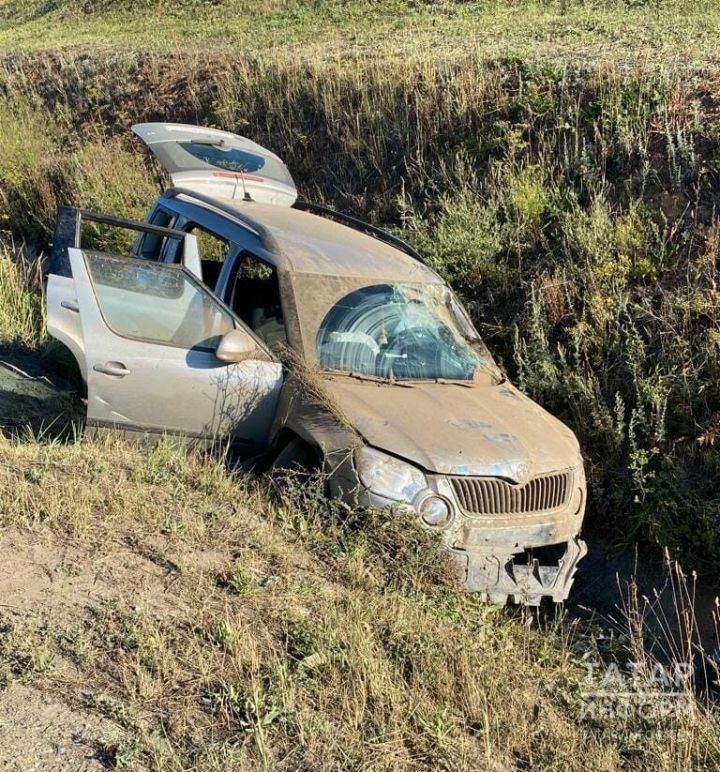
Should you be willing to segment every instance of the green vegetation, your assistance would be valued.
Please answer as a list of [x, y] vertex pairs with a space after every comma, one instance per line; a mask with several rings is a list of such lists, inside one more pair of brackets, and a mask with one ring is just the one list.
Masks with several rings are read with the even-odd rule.
[[38, 291], [40, 282], [39, 267], [37, 262], [30, 260], [20, 253], [11, 258], [12, 252], [3, 250], [0, 254], [0, 346], [12, 345], [30, 349], [38, 349], [45, 344], [47, 337], [45, 325], [45, 310], [42, 297]]
[[[0, 682], [40, 691], [49, 705], [62, 698], [74, 710], [106, 721], [95, 752], [114, 766], [136, 769], [396, 769], [477, 768], [585, 769], [713, 767], [720, 758], [717, 720], [697, 708], [679, 718], [657, 723], [639, 717], [582, 719], [586, 671], [581, 662], [628, 657], [636, 640], [628, 634], [597, 642], [589, 631], [546, 622], [544, 630], [515, 619], [453, 588], [435, 542], [403, 518], [380, 513], [339, 513], [313, 485], [301, 488], [291, 479], [275, 489], [229, 474], [222, 460], [189, 455], [166, 443], [145, 451], [117, 441], [58, 443], [0, 440], [0, 525], [13, 538], [16, 579], [3, 580], [2, 589], [11, 606], [0, 609]], [[40, 561], [51, 578], [32, 573]]]
[[10, 96], [0, 111], [0, 221], [37, 247], [47, 244], [58, 202], [66, 202], [141, 217], [157, 188], [127, 127], [134, 121], [157, 118], [217, 125], [245, 133], [283, 155], [306, 195], [403, 230], [463, 295], [490, 346], [514, 380], [574, 427], [589, 461], [591, 496], [588, 523], [600, 522], [622, 543], [644, 542], [670, 548], [688, 569], [713, 570], [720, 554], [720, 502], [713, 483], [718, 471], [714, 442], [720, 416], [720, 376], [717, 274], [720, 226], [715, 207], [720, 140], [713, 99], [689, 73], [657, 68], [632, 70], [571, 68], [519, 62], [492, 65], [467, 53], [441, 62], [412, 57], [401, 62], [272, 61], [216, 53], [199, 65], [191, 55], [115, 55], [108, 59], [40, 54], [6, 60], [0, 71], [0, 87]]
[[[134, 121], [162, 119], [219, 126], [251, 137], [281, 154], [305, 195], [395, 229], [416, 245], [462, 294], [488, 344], [513, 379], [577, 431], [587, 459], [591, 495], [587, 521], [621, 543], [668, 547], [686, 568], [717, 572], [720, 556], [717, 434], [720, 430], [719, 216], [720, 134], [713, 48], [720, 25], [720, 9], [715, 2], [315, 2], [156, 2], [139, 15], [130, 2], [0, 2], [0, 222], [6, 251], [0, 261], [0, 344], [48, 353], [35, 263], [10, 254], [47, 250], [57, 205], [64, 202], [140, 218], [158, 191], [154, 173], [128, 129]], [[115, 441], [55, 440], [41, 426], [39, 435], [0, 443], [0, 523], [73, 555], [67, 578], [89, 587], [113, 563], [117, 585], [107, 580], [94, 607], [76, 599], [36, 611], [33, 599], [6, 620], [11, 632], [0, 639], [0, 683], [24, 682], [113, 722], [119, 736], [106, 739], [102, 755], [113, 764], [161, 769], [498, 767], [551, 768], [715, 768], [720, 758], [716, 717], [696, 711], [657, 737], [644, 725], [589, 722], [579, 715], [584, 661], [644, 656], [638, 635], [598, 641], [595, 629], [515, 619], [454, 590], [433, 544], [388, 515], [337, 512], [309, 488], [263, 484], [230, 474], [221, 460], [185, 455], [168, 445], [145, 451]], [[150, 599], [137, 606], [131, 591], [139, 571], [150, 575]]]
[[7, 49], [45, 50], [61, 48], [150, 48], [163, 51], [218, 47], [252, 56], [270, 56], [275, 60], [293, 57], [323, 58], [353, 56], [386, 59], [421, 53], [424, 57], [451, 56], [469, 49], [484, 57], [503, 60], [510, 57], [563, 61], [653, 62], [710, 65], [714, 62], [720, 9], [714, 0], [492, 0], [436, 2], [427, 0], [152, 0], [141, 8], [130, 0], [0, 0], [0, 47]]

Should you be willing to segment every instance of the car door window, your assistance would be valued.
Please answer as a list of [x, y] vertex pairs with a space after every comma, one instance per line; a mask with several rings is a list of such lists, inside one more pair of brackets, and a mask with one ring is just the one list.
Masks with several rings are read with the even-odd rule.
[[[213, 294], [181, 266], [141, 260], [136, 257], [117, 257], [70, 248], [68, 252], [76, 295], [85, 353], [84, 366], [87, 388], [87, 425], [91, 431], [123, 431], [134, 437], [154, 437], [168, 433], [181, 435], [202, 443], [228, 440], [241, 452], [254, 453], [269, 443], [283, 380], [283, 366], [258, 349], [259, 356], [252, 356], [250, 345], [255, 338]], [[222, 334], [233, 329], [247, 338], [249, 356], [238, 362], [220, 361], [212, 348]]]
[[184, 230], [188, 233], [195, 235], [197, 239], [201, 261], [203, 282], [209, 287], [215, 287], [223, 263], [228, 255], [230, 247], [228, 241], [191, 222]]
[[[139, 248], [137, 252], [140, 257], [150, 260], [160, 260], [166, 241], [166, 237], [159, 234], [151, 233], [146, 233], [142, 238]], [[175, 216], [170, 212], [162, 208], [157, 208], [150, 219], [150, 224], [167, 228], [172, 228], [174, 223]]]
[[276, 351], [287, 344], [287, 339], [281, 302], [281, 297], [276, 270], [248, 253], [240, 256], [237, 272], [231, 295], [230, 306], [239, 318], [243, 320], [268, 347]]
[[149, 263], [97, 253], [85, 252], [85, 261], [99, 308], [108, 327], [119, 336], [189, 349], [215, 350], [222, 336], [236, 327], [232, 315], [194, 280], [191, 275], [178, 266], [159, 263]]

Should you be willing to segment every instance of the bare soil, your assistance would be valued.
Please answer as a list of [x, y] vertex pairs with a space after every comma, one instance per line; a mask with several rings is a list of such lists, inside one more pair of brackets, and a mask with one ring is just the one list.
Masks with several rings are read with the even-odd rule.
[[[0, 738], [0, 770], [90, 770], [122, 766], [124, 752], [133, 748], [133, 736], [122, 725], [122, 711], [115, 720], [107, 714], [113, 703], [107, 672], [112, 666], [93, 662], [99, 652], [86, 652], [87, 639], [106, 628], [104, 620], [119, 617], [171, 622], [189, 613], [184, 597], [195, 573], [181, 576], [179, 565], [192, 565], [199, 571], [217, 571], [228, 557], [210, 550], [167, 556], [152, 539], [136, 540], [125, 536], [126, 544], [77, 544], [70, 546], [49, 531], [12, 528], [0, 531]], [[141, 768], [138, 758], [132, 757], [133, 769]]]
[[[81, 625], [89, 612], [97, 610], [121, 592], [130, 592], [140, 604], [148, 591], [150, 571], [134, 571], [135, 581], [128, 583], [128, 562], [119, 560], [110, 570], [103, 555], [87, 564], [88, 556], [54, 543], [53, 538], [15, 529], [0, 534], [0, 650], [4, 655], [6, 670], [0, 690], [0, 768], [11, 770], [49, 769], [62, 770], [93, 770], [107, 767], [109, 750], [124, 742], [124, 732], [117, 724], [82, 708], [83, 697], [74, 681], [76, 669], [70, 660], [43, 661], [43, 652], [36, 649], [36, 632], [54, 627], [63, 621], [72, 625]], [[57, 696], [32, 686], [33, 671], [51, 669], [59, 687]], [[78, 574], [80, 564], [86, 565]]]
[[120, 733], [111, 722], [70, 706], [62, 700], [48, 699], [48, 695], [22, 683], [13, 683], [0, 692], [0, 727], [3, 742], [0, 746], [0, 767], [5, 770], [64, 770], [75, 772], [103, 769], [107, 767], [105, 746], [109, 742], [112, 746]]

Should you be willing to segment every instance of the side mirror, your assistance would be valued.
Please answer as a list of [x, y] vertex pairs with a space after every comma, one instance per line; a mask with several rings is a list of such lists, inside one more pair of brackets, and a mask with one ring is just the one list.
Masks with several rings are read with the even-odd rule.
[[250, 336], [242, 330], [237, 328], [230, 331], [223, 336], [215, 352], [216, 358], [224, 362], [235, 363], [243, 361], [253, 356], [257, 356], [257, 346]]

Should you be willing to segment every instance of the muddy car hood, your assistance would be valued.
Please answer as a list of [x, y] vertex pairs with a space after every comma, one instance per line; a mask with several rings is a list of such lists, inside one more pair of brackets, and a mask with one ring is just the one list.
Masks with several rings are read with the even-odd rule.
[[411, 461], [427, 471], [444, 474], [502, 476], [522, 483], [531, 476], [576, 466], [580, 447], [571, 430], [509, 384], [490, 386], [425, 383], [408, 386], [380, 384], [343, 377], [333, 377], [327, 386], [344, 415], [370, 445]]

